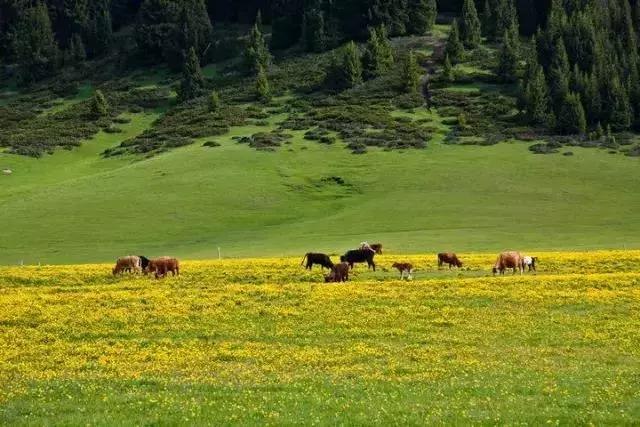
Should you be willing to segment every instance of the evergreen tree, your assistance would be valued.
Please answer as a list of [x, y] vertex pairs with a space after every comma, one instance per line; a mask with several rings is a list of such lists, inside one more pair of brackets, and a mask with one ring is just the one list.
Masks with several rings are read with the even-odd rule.
[[86, 61], [86, 51], [82, 39], [79, 34], [74, 34], [71, 39], [70, 43], [65, 55], [65, 65], [69, 65], [76, 64]]
[[179, 101], [182, 102], [201, 96], [204, 92], [205, 84], [198, 57], [194, 47], [189, 49], [183, 69], [182, 81], [178, 92]]
[[531, 79], [526, 83], [524, 96], [525, 112], [529, 121], [534, 124], [543, 125], [548, 124], [552, 121], [552, 117], [549, 112], [550, 102], [544, 71], [540, 65], [536, 65], [535, 69], [532, 73]]
[[515, 80], [518, 60], [516, 51], [513, 45], [512, 39], [509, 35], [508, 30], [505, 31], [499, 56], [499, 62], [497, 72], [498, 77], [504, 82], [511, 82]]
[[495, 39], [496, 30], [495, 29], [495, 17], [489, 0], [485, 0], [481, 17], [481, 25], [483, 34], [487, 36], [491, 40]]
[[332, 61], [329, 72], [327, 74], [327, 81], [328, 85], [335, 89], [343, 89], [350, 88], [362, 82], [362, 66], [357, 46], [351, 41], [335, 52]]
[[260, 68], [266, 69], [270, 66], [271, 56], [267, 47], [266, 42], [258, 26], [259, 25], [254, 25], [249, 36], [244, 55], [245, 68], [252, 72], [258, 72]]
[[443, 66], [443, 80], [446, 82], [453, 82], [455, 79], [453, 67], [451, 63], [448, 55], [445, 55], [445, 58]]
[[481, 24], [477, 14], [477, 11], [475, 5], [474, 0], [464, 0], [461, 17], [459, 25], [460, 38], [465, 47], [473, 49], [480, 44], [481, 34]]
[[218, 91], [213, 90], [210, 94], [208, 100], [208, 110], [211, 112], [216, 112], [220, 109], [221, 103], [219, 96], [217, 92]]
[[323, 52], [327, 47], [327, 43], [326, 26], [324, 17], [324, 13], [318, 4], [314, 4], [309, 10], [305, 11], [303, 19], [303, 27], [302, 31], [305, 50], [308, 52]]
[[377, 30], [373, 28], [369, 28], [369, 36], [365, 50], [362, 58], [363, 72], [365, 79], [372, 79], [378, 77], [384, 73], [382, 62], [382, 54]]
[[408, 93], [413, 94], [418, 93], [420, 85], [420, 69], [413, 51], [410, 51], [406, 57], [403, 64], [402, 75], [402, 82], [404, 90]]
[[498, 0], [494, 13], [494, 37], [503, 36], [507, 31], [512, 32], [518, 28], [517, 13], [514, 2], [513, 0]]
[[270, 45], [273, 50], [289, 48], [299, 41], [301, 36], [304, 5], [302, 0], [272, 0], [272, 24]]
[[460, 39], [459, 32], [459, 26], [456, 20], [454, 19], [451, 28], [445, 49], [445, 53], [450, 59], [454, 64], [462, 60], [464, 53], [464, 47]]
[[101, 90], [96, 90], [92, 99], [90, 103], [90, 111], [93, 117], [98, 118], [104, 117], [104, 116], [108, 115], [109, 111], [109, 106], [107, 101], [104, 95]]
[[437, 14], [437, 7], [436, 0], [409, 0], [408, 4], [410, 12], [408, 18], [407, 29], [410, 34], [422, 35], [431, 30], [434, 26]]
[[268, 102], [271, 98], [270, 88], [266, 73], [263, 67], [260, 66], [257, 73], [256, 82], [256, 95], [258, 99], [264, 102]]
[[587, 120], [589, 124], [600, 123], [602, 115], [602, 103], [598, 79], [595, 72], [593, 72], [585, 79], [584, 90], [584, 94], [582, 97]]
[[560, 109], [560, 111], [557, 117], [557, 127], [559, 132], [566, 134], [584, 134], [586, 130], [586, 123], [585, 114], [579, 95], [572, 93], [568, 93]]
[[568, 78], [570, 70], [569, 63], [565, 47], [562, 38], [558, 38], [555, 44], [549, 72], [549, 85], [550, 93], [556, 114], [558, 114], [560, 108], [564, 103], [569, 90], [569, 82]]
[[137, 16], [135, 31], [135, 38], [141, 53], [154, 59], [163, 58], [166, 48], [166, 44], [172, 40], [175, 36], [176, 26], [180, 12], [179, 3], [171, 0], [144, 0], [141, 6]]
[[87, 41], [87, 52], [90, 57], [96, 57], [105, 53], [110, 49], [113, 35], [111, 14], [108, 0], [96, 0], [91, 3], [89, 20], [86, 37]]
[[20, 83], [28, 84], [41, 79], [51, 74], [57, 68], [58, 50], [55, 42], [47, 9], [44, 3], [38, 2], [35, 6], [26, 10], [18, 21], [16, 32], [16, 57], [19, 68], [18, 75]]
[[393, 51], [389, 37], [385, 26], [381, 24], [376, 30], [378, 38], [379, 45], [381, 58], [381, 63], [383, 70], [390, 70], [394, 63], [394, 58]]

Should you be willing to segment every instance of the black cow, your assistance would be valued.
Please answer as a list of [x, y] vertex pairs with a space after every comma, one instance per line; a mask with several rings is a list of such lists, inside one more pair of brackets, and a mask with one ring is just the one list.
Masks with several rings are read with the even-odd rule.
[[355, 263], [362, 263], [367, 262], [369, 268], [373, 268], [373, 271], [375, 271], [374, 257], [376, 253], [374, 251], [367, 249], [349, 250], [345, 255], [341, 256], [340, 260], [349, 264], [349, 265], [352, 270]]
[[320, 265], [324, 268], [332, 269], [334, 265], [329, 256], [325, 254], [319, 253], [307, 253], [303, 258], [301, 265], [304, 265], [305, 258], [307, 262], [305, 268], [311, 270], [314, 264]]
[[141, 261], [141, 267], [143, 271], [147, 271], [146, 270], [149, 264], [150, 260], [144, 256], [142, 256], [140, 255], [139, 257]]

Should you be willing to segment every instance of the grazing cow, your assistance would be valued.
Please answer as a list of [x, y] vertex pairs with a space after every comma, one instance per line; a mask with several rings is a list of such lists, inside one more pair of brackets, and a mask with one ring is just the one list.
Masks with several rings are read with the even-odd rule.
[[462, 262], [460, 261], [455, 253], [439, 253], [438, 256], [438, 266], [439, 268], [443, 266], [444, 264], [448, 264], [450, 269], [454, 266], [458, 267], [458, 268], [462, 267]]
[[410, 263], [393, 263], [391, 267], [395, 268], [400, 272], [401, 276], [400, 278], [403, 279], [406, 273], [406, 275], [409, 280], [413, 279], [412, 278], [413, 265]]
[[525, 267], [528, 267], [528, 271], [530, 272], [533, 270], [534, 272], [538, 271], [536, 269], [536, 264], [538, 261], [538, 257], [524, 256], [523, 259], [523, 271]]
[[139, 257], [141, 261], [141, 267], [143, 271], [146, 271], [150, 261], [147, 257], [140, 255], [139, 256]]
[[303, 258], [301, 265], [304, 265], [305, 259], [307, 260], [305, 268], [311, 270], [314, 264], [321, 265], [322, 268], [326, 268], [331, 269], [334, 265], [329, 256], [325, 254], [319, 253], [310, 253], [305, 254]]
[[383, 254], [383, 245], [380, 243], [377, 243], [370, 245], [371, 248], [376, 254], [381, 255]]
[[522, 255], [516, 251], [506, 251], [501, 253], [498, 257], [494, 266], [492, 270], [494, 275], [499, 272], [502, 276], [507, 268], [512, 268], [514, 275], [518, 270], [521, 275], [524, 271], [524, 264]]
[[142, 272], [141, 259], [137, 256], [126, 256], [117, 259], [116, 264], [112, 271], [114, 276], [121, 273], [126, 272]]
[[344, 282], [348, 281], [349, 277], [349, 264], [343, 262], [333, 266], [329, 275], [325, 275], [325, 283], [335, 282], [334, 283], [340, 282]]
[[147, 272], [151, 273], [155, 273], [155, 278], [165, 277], [170, 271], [173, 276], [179, 275], [179, 262], [176, 258], [168, 257], [161, 257], [156, 259], [150, 260], [147, 268]]
[[376, 269], [374, 261], [375, 252], [371, 250], [367, 249], [359, 249], [355, 250], [351, 250], [341, 256], [340, 261], [348, 263], [352, 270], [355, 263], [362, 263], [367, 262], [369, 268], [373, 268], [373, 272]]

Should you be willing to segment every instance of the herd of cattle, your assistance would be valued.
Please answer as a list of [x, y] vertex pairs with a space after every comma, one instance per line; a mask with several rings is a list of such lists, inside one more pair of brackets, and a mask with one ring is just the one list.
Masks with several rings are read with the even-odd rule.
[[[328, 254], [308, 252], [303, 258], [301, 265], [305, 265], [306, 269], [311, 270], [316, 265], [329, 269], [329, 274], [324, 276], [325, 282], [344, 282], [349, 280], [349, 272], [356, 263], [367, 263], [369, 269], [377, 270], [374, 260], [376, 254], [382, 255], [382, 244], [369, 245], [365, 243], [358, 249], [350, 250], [340, 257], [340, 263], [334, 264]], [[179, 261], [172, 257], [162, 257], [154, 259], [149, 259], [144, 256], [136, 256], [130, 255], [118, 259], [112, 271], [113, 276], [124, 273], [142, 273], [146, 274], [153, 273], [156, 279], [164, 277], [170, 272], [174, 276], [179, 274]], [[507, 269], [513, 269], [513, 275], [518, 271], [522, 274], [527, 270], [536, 272], [537, 257], [525, 256], [516, 251], [505, 251], [499, 255], [492, 269], [494, 275], [499, 273], [504, 274]], [[455, 267], [460, 268], [463, 264], [455, 253], [438, 253], [438, 268], [448, 265], [449, 269]], [[396, 262], [391, 266], [399, 271], [401, 279], [406, 278], [411, 279], [414, 268], [412, 264], [407, 262]]]

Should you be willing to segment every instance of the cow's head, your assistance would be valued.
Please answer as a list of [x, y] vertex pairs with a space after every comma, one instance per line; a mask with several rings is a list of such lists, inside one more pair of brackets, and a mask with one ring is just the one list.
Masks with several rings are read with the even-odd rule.
[[346, 262], [346, 255], [345, 257], [344, 255], [340, 257], [340, 261], [342, 262]]
[[462, 267], [463, 263], [461, 261], [457, 260], [456, 262], [456, 266], [459, 268]]
[[324, 276], [325, 282], [325, 283], [329, 283], [335, 281], [335, 273], [333, 272], [328, 275]]
[[493, 275], [496, 275], [498, 273], [498, 269], [497, 267], [493, 267], [492, 271]]

